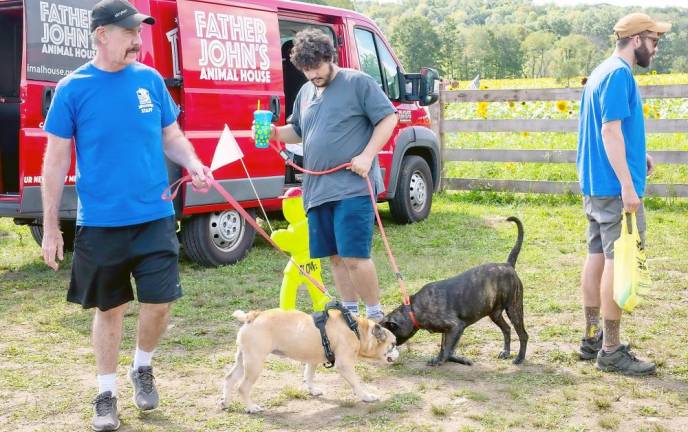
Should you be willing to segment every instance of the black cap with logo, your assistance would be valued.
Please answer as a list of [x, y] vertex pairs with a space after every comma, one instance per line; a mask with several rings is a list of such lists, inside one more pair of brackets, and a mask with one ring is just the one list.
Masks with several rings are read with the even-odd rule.
[[94, 5], [91, 14], [91, 22], [90, 29], [92, 33], [97, 27], [112, 24], [126, 28], [134, 28], [142, 23], [151, 24], [155, 23], [154, 18], [140, 13], [135, 7], [125, 0], [102, 0]]

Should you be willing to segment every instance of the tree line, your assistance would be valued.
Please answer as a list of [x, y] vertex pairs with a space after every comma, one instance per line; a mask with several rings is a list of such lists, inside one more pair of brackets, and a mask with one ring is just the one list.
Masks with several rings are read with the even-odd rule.
[[659, 73], [688, 72], [688, 7], [653, 8], [621, 7], [606, 5], [562, 7], [551, 4], [535, 5], [529, 0], [401, 0], [392, 3], [373, 0], [310, 0], [310, 2], [354, 9], [373, 19], [384, 32], [407, 71], [416, 71], [423, 66], [437, 67], [444, 77], [453, 80], [468, 80], [479, 74], [485, 78], [530, 78], [555, 77], [565, 82], [576, 76], [586, 76], [602, 60], [613, 52], [613, 26], [620, 17], [632, 12], [644, 12], [656, 19], [673, 22], [672, 30], [661, 39], [659, 52], [651, 67]]

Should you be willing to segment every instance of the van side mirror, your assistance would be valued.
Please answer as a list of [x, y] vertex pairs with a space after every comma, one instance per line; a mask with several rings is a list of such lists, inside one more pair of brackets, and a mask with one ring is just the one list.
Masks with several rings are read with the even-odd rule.
[[429, 68], [421, 68], [421, 72], [412, 74], [402, 74], [400, 69], [398, 75], [402, 92], [401, 102], [417, 102], [422, 106], [427, 106], [436, 102], [439, 98], [440, 79], [439, 74], [435, 69]]
[[421, 83], [419, 104], [422, 106], [428, 106], [438, 101], [440, 89], [440, 78], [439, 74], [435, 69], [429, 68], [421, 68]]

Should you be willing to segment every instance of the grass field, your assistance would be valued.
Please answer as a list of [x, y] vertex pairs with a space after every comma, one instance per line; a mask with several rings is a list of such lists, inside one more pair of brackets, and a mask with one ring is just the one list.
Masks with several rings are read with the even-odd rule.
[[[315, 381], [326, 391], [322, 397], [310, 397], [300, 388], [300, 364], [272, 356], [254, 390], [254, 399], [268, 410], [261, 415], [246, 415], [238, 402], [227, 412], [218, 407], [224, 368], [233, 361], [237, 323], [230, 318], [233, 311], [276, 307], [285, 259], [260, 239], [245, 261], [233, 266], [210, 270], [183, 260], [180, 272], [185, 295], [175, 306], [171, 323], [154, 361], [163, 404], [154, 412], [140, 413], [133, 408], [130, 385], [124, 379], [134, 348], [136, 305], [132, 305], [125, 321], [126, 333], [119, 365], [121, 431], [332, 431], [608, 431], [655, 432], [688, 430], [688, 239], [685, 229], [688, 200], [648, 198], [648, 258], [653, 281], [653, 291], [633, 314], [622, 317], [622, 341], [631, 342], [637, 354], [658, 363], [658, 375], [650, 378], [630, 378], [597, 372], [593, 364], [579, 361], [576, 352], [583, 326], [579, 289], [580, 270], [586, 253], [584, 220], [579, 197], [472, 193], [438, 193], [429, 220], [409, 226], [393, 225], [386, 204], [380, 206], [392, 248], [412, 293], [428, 282], [449, 277], [480, 263], [504, 261], [515, 241], [516, 229], [503, 218], [514, 214], [523, 220], [527, 236], [516, 267], [525, 286], [525, 324], [530, 337], [527, 359], [521, 367], [496, 358], [501, 348], [501, 332], [487, 319], [467, 329], [457, 351], [475, 361], [474, 367], [450, 364], [431, 369], [424, 363], [437, 351], [440, 336], [421, 332], [402, 349], [399, 363], [385, 368], [362, 362], [357, 372], [383, 399], [370, 405], [354, 400], [346, 383], [333, 371], [319, 368]], [[87, 431], [95, 389], [95, 365], [88, 338], [92, 313], [64, 301], [69, 278], [70, 254], [56, 274], [45, 266], [27, 228], [14, 226], [9, 218], [0, 222], [0, 431]], [[561, 180], [576, 180], [573, 165], [531, 164], [452, 164], [448, 166], [447, 176]], [[575, 149], [575, 134], [486, 134], [455, 134], [449, 146], [488, 148]], [[569, 101], [565, 111], [548, 103], [519, 106], [489, 104], [487, 117], [530, 116], [565, 118], [575, 117], [576, 105]], [[374, 251], [386, 311], [401, 303], [401, 296], [385, 256], [380, 238], [375, 236]], [[649, 149], [688, 150], [687, 134], [650, 136]], [[688, 183], [686, 166], [659, 166], [653, 183]], [[660, 116], [686, 118], [688, 107], [682, 100], [663, 102], [652, 109]], [[449, 114], [460, 118], [478, 118], [476, 103], [450, 107]], [[556, 83], [519, 81], [482, 83], [487, 86], [546, 87]], [[688, 75], [640, 77], [653, 83], [688, 83]], [[518, 350], [518, 339], [513, 340], [512, 350]], [[325, 281], [332, 281], [325, 265]]]
[[[232, 310], [275, 307], [284, 259], [261, 241], [240, 265], [208, 270], [183, 261], [182, 280], [186, 295], [175, 305], [173, 321], [154, 361], [163, 402], [158, 410], [145, 414], [137, 413], [130, 400], [131, 390], [123, 377], [132, 355], [136, 309], [133, 305], [125, 323], [127, 332], [119, 365], [122, 431], [401, 430], [502, 431], [558, 430], [682, 431], [688, 423], [688, 293], [688, 262], [684, 220], [688, 205], [685, 201], [648, 200], [648, 251], [654, 284], [650, 297], [632, 316], [624, 316], [622, 335], [641, 355], [659, 363], [657, 377], [638, 379], [598, 373], [591, 364], [578, 361], [575, 353], [582, 325], [578, 288], [579, 271], [585, 254], [583, 217], [576, 197], [521, 196], [468, 193], [437, 194], [430, 219], [411, 226], [392, 225], [385, 205], [381, 206], [391, 243], [412, 292], [431, 280], [448, 277], [479, 263], [504, 260], [515, 240], [515, 228], [501, 219], [516, 214], [525, 222], [526, 240], [517, 267], [525, 285], [525, 323], [531, 339], [526, 363], [519, 367], [495, 358], [501, 347], [501, 332], [487, 319], [467, 329], [458, 351], [476, 361], [472, 367], [451, 364], [429, 369], [424, 362], [436, 351], [440, 336], [420, 332], [402, 352], [401, 362], [388, 368], [362, 363], [357, 372], [383, 397], [380, 403], [364, 404], [354, 400], [347, 385], [336, 373], [320, 368], [316, 377], [326, 395], [313, 399], [300, 389], [300, 365], [274, 356], [254, 389], [255, 399], [267, 408], [265, 415], [244, 415], [240, 403], [227, 413], [217, 408], [224, 366], [232, 362], [237, 324], [230, 317]], [[89, 325], [92, 314], [64, 301], [69, 274], [69, 256], [58, 273], [51, 272], [39, 259], [39, 251], [25, 227], [15, 227], [8, 218], [0, 221], [0, 430], [15, 431], [41, 430], [60, 431], [85, 430], [90, 418], [89, 401], [94, 397], [94, 359], [89, 347]], [[384, 305], [388, 310], [400, 302], [400, 293], [386, 262], [380, 239], [376, 237], [374, 249], [380, 275]]]

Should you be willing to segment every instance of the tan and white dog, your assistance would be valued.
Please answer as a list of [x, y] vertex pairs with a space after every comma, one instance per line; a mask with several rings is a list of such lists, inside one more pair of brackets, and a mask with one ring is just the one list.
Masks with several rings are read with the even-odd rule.
[[[234, 311], [233, 316], [244, 323], [237, 334], [237, 350], [235, 365], [225, 376], [222, 405], [226, 409], [231, 402], [231, 393], [238, 384], [238, 392], [246, 407], [248, 413], [260, 412], [262, 408], [253, 402], [250, 396], [251, 389], [259, 376], [266, 358], [271, 353], [293, 359], [305, 363], [304, 380], [306, 390], [312, 395], [317, 396], [323, 393], [314, 386], [313, 380], [316, 366], [326, 361], [320, 333], [311, 316], [303, 312], [292, 310], [273, 309], [265, 311]], [[356, 397], [365, 402], [379, 401], [379, 397], [369, 392], [356, 374], [354, 367], [359, 358], [373, 360], [385, 363], [392, 363], [399, 357], [395, 336], [388, 330], [365, 318], [357, 318], [360, 340], [347, 325], [339, 310], [330, 310], [325, 329], [335, 356], [335, 366], [340, 374], [351, 386]]]

